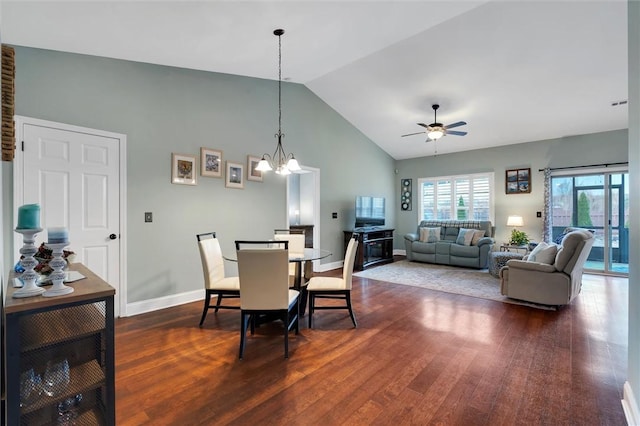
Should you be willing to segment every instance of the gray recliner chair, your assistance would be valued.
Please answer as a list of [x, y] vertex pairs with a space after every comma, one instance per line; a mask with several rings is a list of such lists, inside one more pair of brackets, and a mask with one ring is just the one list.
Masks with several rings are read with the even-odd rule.
[[554, 263], [550, 264], [528, 261], [526, 257], [521, 260], [512, 259], [500, 270], [501, 286], [501, 294], [511, 298], [546, 305], [564, 305], [570, 303], [581, 291], [583, 268], [595, 239], [593, 233], [585, 229], [574, 228], [571, 232], [567, 233], [558, 249]]

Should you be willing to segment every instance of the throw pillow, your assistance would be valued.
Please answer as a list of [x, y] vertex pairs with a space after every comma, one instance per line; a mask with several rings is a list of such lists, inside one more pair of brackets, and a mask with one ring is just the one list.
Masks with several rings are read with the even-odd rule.
[[420, 241], [425, 242], [432, 243], [440, 240], [440, 227], [435, 227], [431, 228], [427, 227], [420, 227]]
[[456, 244], [469, 246], [470, 245], [476, 230], [472, 229], [460, 228], [457, 239], [456, 240]]
[[528, 256], [527, 261], [532, 262], [545, 263], [550, 265], [554, 263], [558, 248], [558, 246], [554, 244], [549, 244], [545, 242], [540, 242]]
[[472, 238], [471, 245], [477, 245], [478, 241], [485, 236], [485, 230], [475, 230]]
[[554, 243], [559, 245], [562, 244], [562, 240], [563, 240], [565, 235], [568, 233], [566, 229], [565, 229], [562, 234], [558, 235], [554, 241]]

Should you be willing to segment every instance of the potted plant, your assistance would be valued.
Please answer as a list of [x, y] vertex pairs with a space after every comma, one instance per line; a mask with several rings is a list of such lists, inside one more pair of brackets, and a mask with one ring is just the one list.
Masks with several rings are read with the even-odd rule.
[[511, 234], [511, 238], [509, 243], [512, 245], [521, 246], [529, 243], [529, 238], [525, 232], [524, 231], [520, 231], [516, 229], [513, 229]]

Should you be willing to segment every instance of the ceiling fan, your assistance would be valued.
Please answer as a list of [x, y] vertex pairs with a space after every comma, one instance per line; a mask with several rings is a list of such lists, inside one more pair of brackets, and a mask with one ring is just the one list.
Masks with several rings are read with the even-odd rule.
[[428, 125], [423, 123], [417, 123], [418, 125], [428, 129], [425, 131], [401, 135], [403, 137], [426, 133], [428, 137], [427, 141], [435, 141], [446, 135], [452, 135], [463, 136], [468, 133], [464, 131], [458, 131], [448, 130], [451, 129], [468, 124], [463, 121], [456, 122], [445, 126], [441, 123], [437, 123], [437, 111], [439, 108], [439, 104], [433, 104], [432, 107], [434, 111], [434, 122]]

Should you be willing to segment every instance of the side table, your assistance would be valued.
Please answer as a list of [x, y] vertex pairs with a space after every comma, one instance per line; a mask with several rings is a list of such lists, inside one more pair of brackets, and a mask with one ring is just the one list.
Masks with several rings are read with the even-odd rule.
[[519, 253], [505, 251], [501, 251], [497, 252], [489, 252], [489, 262], [488, 270], [491, 275], [499, 279], [499, 272], [502, 267], [506, 265], [507, 261], [511, 259], [521, 259], [525, 256], [521, 253]]
[[514, 252], [519, 253], [520, 250], [523, 250], [525, 255], [529, 252], [529, 248], [527, 244], [523, 245], [516, 245], [505, 243], [500, 246], [500, 251], [505, 252]]

